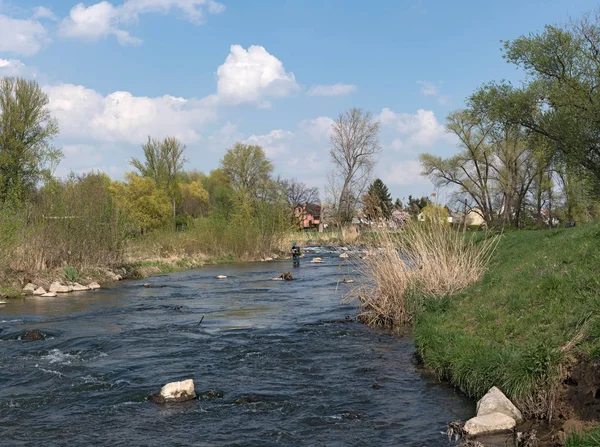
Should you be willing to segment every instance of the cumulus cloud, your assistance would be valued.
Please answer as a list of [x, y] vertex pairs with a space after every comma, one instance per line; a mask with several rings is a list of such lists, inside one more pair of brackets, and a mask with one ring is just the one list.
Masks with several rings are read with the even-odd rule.
[[395, 162], [388, 168], [384, 170], [382, 177], [385, 182], [391, 185], [405, 185], [428, 184], [429, 180], [425, 177], [421, 175], [421, 167], [419, 161], [415, 160], [404, 160], [406, 161]]
[[58, 19], [58, 17], [48, 8], [43, 6], [39, 6], [34, 9], [33, 19], [47, 19], [53, 21], [59, 20]]
[[227, 123], [211, 135], [208, 139], [209, 150], [214, 151], [223, 152], [237, 142], [243, 140], [243, 136], [241, 132], [239, 132], [236, 125], [228, 121]]
[[141, 39], [133, 36], [127, 31], [123, 29], [124, 25], [138, 21], [140, 15], [151, 13], [167, 14], [174, 10], [178, 10], [187, 21], [196, 24], [201, 24], [205, 22], [205, 13], [217, 14], [226, 9], [223, 5], [213, 0], [126, 0], [121, 6], [116, 6], [105, 0], [87, 7], [82, 2], [72, 8], [69, 14], [60, 24], [60, 33], [66, 37], [80, 38], [90, 41], [94, 41], [111, 35], [115, 36], [121, 45], [137, 45], [142, 43]]
[[319, 85], [311, 87], [308, 91], [306, 95], [313, 96], [341, 96], [349, 94], [354, 92], [358, 89], [355, 85], [349, 84], [338, 83], [333, 85]]
[[265, 135], [252, 135], [243, 143], [261, 146], [267, 156], [271, 157], [288, 152], [291, 141], [295, 136], [292, 132], [280, 129], [276, 129]]
[[250, 46], [247, 51], [241, 45], [231, 45], [230, 52], [223, 64], [217, 69], [217, 94], [222, 101], [232, 104], [238, 104], [248, 102], [257, 102], [264, 97], [282, 97], [287, 96], [299, 90], [294, 74], [286, 71], [282, 63], [279, 59], [267, 52], [263, 46]]
[[21, 61], [17, 60], [9, 60], [0, 58], [0, 77], [9, 77], [18, 76], [22, 75], [25, 70], [25, 65]]
[[332, 125], [334, 124], [334, 120], [329, 117], [322, 116], [313, 119], [305, 120], [300, 123], [300, 128], [314, 140], [317, 141], [322, 141], [329, 140], [332, 130]]
[[132, 93], [119, 91], [104, 96], [97, 92], [79, 85], [61, 84], [44, 88], [49, 97], [49, 109], [58, 120], [61, 131], [61, 137], [86, 141], [92, 140], [108, 142], [128, 142], [134, 144], [144, 143], [148, 135], [159, 137], [169, 135], [177, 137], [186, 143], [192, 143], [200, 138], [199, 128], [216, 117], [213, 98], [195, 99], [185, 99], [167, 95], [154, 98], [133, 96]]
[[407, 113], [396, 113], [385, 107], [380, 114], [379, 119], [382, 125], [390, 127], [402, 136], [401, 138], [396, 138], [392, 144], [397, 149], [403, 148], [412, 149], [422, 149], [431, 147], [440, 140], [444, 140], [448, 141], [452, 138], [445, 131], [445, 127], [439, 123], [433, 111], [420, 109], [415, 114]]
[[26, 56], [30, 56], [35, 54], [41, 49], [43, 45], [49, 41], [47, 30], [39, 21], [30, 19], [18, 19], [0, 14], [0, 52], [6, 52], [12, 54], [18, 54]]

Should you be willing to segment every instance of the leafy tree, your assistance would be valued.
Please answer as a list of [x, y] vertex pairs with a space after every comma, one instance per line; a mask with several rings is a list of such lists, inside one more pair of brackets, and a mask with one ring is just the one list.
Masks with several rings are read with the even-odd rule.
[[221, 169], [228, 177], [232, 187], [235, 192], [244, 194], [250, 197], [258, 197], [261, 191], [269, 181], [274, 168], [272, 164], [268, 159], [260, 146], [243, 144], [238, 142], [231, 148], [227, 152], [221, 161]]
[[330, 156], [335, 168], [329, 178], [330, 186], [331, 201], [336, 208], [336, 220], [341, 224], [351, 222], [360, 199], [370, 179], [377, 156], [381, 150], [379, 142], [380, 123], [369, 113], [357, 108], [353, 108], [339, 115], [338, 119], [334, 122], [330, 139]]
[[203, 187], [199, 180], [195, 180], [189, 183], [181, 183], [180, 188], [182, 197], [181, 206], [182, 213], [186, 216], [197, 217], [201, 214], [208, 204], [209, 200], [209, 194]]
[[422, 209], [422, 215], [425, 222], [429, 222], [444, 223], [448, 222], [448, 218], [450, 214], [447, 208], [438, 204], [430, 203]]
[[150, 177], [143, 177], [133, 173], [125, 174], [126, 182], [115, 181], [110, 187], [111, 192], [120, 209], [126, 213], [135, 229], [143, 233], [155, 229], [167, 227], [170, 220], [171, 208], [170, 200], [165, 190], [159, 187], [157, 183]]
[[130, 164], [139, 171], [142, 176], [153, 179], [160, 188], [164, 189], [171, 202], [173, 219], [176, 215], [176, 203], [181, 194], [180, 187], [180, 181], [183, 171], [183, 166], [187, 160], [182, 156], [186, 148], [176, 137], [167, 137], [160, 141], [148, 137], [148, 142], [141, 146], [144, 152], [145, 160], [141, 161], [135, 158], [131, 159]]
[[48, 98], [35, 81], [16, 78], [1, 78], [0, 83], [0, 206], [9, 203], [18, 205], [33, 192], [36, 186], [44, 176], [49, 176], [61, 157], [61, 151], [52, 147], [51, 142], [58, 133], [58, 126], [56, 120], [52, 118], [47, 106]]

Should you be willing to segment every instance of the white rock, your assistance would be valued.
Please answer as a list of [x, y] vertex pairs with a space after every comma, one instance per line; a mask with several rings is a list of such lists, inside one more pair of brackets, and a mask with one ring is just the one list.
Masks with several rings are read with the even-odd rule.
[[523, 417], [519, 409], [503, 394], [501, 390], [494, 386], [490, 389], [486, 395], [481, 398], [477, 404], [477, 416], [482, 416], [494, 413], [501, 413], [514, 419], [518, 424], [524, 421]]
[[316, 257], [311, 260], [311, 263], [323, 263], [323, 262], [322, 258], [318, 257]]
[[37, 288], [34, 284], [30, 283], [28, 283], [23, 289], [24, 292], [33, 293], [36, 289]]
[[32, 293], [35, 295], [43, 295], [47, 293], [45, 289], [41, 287], [39, 287]]
[[466, 422], [464, 428], [467, 433], [472, 436], [484, 435], [511, 431], [516, 427], [516, 422], [513, 418], [501, 413], [493, 413], [474, 417]]
[[49, 292], [64, 293], [70, 292], [69, 287], [61, 284], [58, 282], [53, 282], [49, 288]]
[[275, 277], [277, 278], [272, 278], [273, 281], [281, 281], [285, 280], [281, 277]]
[[122, 275], [118, 274], [116, 276], [117, 281], [121, 281], [123, 279]]
[[216, 278], [219, 279], [225, 279], [228, 277], [224, 275], [217, 275]]
[[0, 305], [8, 304], [7, 303], [7, 301], [0, 301]]
[[346, 251], [350, 250], [346, 247], [341, 247], [341, 250]]
[[341, 258], [349, 258], [349, 254], [344, 252], [345, 253], [342, 253], [338, 256]]
[[157, 397], [161, 400], [175, 402], [180, 402], [188, 400], [195, 399], [196, 395], [194, 387], [194, 382], [191, 378], [183, 381], [169, 383], [164, 386]]
[[97, 282], [93, 282], [89, 284], [88, 287], [91, 290], [100, 289], [101, 287]]
[[279, 257], [277, 254], [273, 254], [272, 257], [272, 258], [276, 260], [280, 258]]
[[267, 262], [269, 262], [273, 261], [273, 258], [272, 257], [269, 257], [265, 258], [266, 263]]
[[78, 283], [74, 283], [72, 286], [72, 291], [76, 291], [74, 292], [81, 291], [85, 291], [90, 290], [90, 288], [86, 286], [84, 286]]
[[48, 292], [41, 295], [41, 297], [55, 297], [57, 296], [57, 292], [51, 292], [53, 291], [49, 292]]

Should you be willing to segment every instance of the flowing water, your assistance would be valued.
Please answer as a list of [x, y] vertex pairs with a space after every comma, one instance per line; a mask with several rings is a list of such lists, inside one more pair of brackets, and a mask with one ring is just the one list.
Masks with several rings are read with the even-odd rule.
[[[336, 253], [320, 253], [324, 264], [310, 264], [310, 252], [295, 269], [290, 261], [213, 266], [197, 270], [155, 277], [142, 281], [126, 281], [110, 288], [50, 298], [29, 297], [0, 306], [0, 445], [221, 446], [309, 445], [314, 446], [450, 446], [444, 434], [446, 422], [472, 417], [475, 404], [448, 387], [421, 373], [414, 362], [414, 346], [410, 338], [395, 338], [345, 318], [356, 316], [356, 304], [340, 304], [345, 285], [338, 282], [348, 271]], [[200, 399], [174, 405], [159, 405], [146, 401], [147, 396], [158, 391], [166, 382], [193, 378]], [[18, 339], [28, 329], [39, 329], [46, 338], [38, 342]], [[272, 277], [291, 270], [295, 281], [271, 281]], [[143, 288], [145, 282], [165, 286], [161, 288]], [[218, 274], [228, 275], [228, 279], [215, 279]]]

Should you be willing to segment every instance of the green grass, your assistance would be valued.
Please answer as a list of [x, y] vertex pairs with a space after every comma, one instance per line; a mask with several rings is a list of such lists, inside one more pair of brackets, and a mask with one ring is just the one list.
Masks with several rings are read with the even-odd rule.
[[527, 414], [547, 417], [552, 407], [553, 395], [548, 393], [561, 381], [561, 368], [567, 357], [582, 356], [595, 360], [600, 358], [600, 224], [569, 229], [513, 232], [504, 234], [492, 259], [488, 271], [481, 280], [460, 294], [435, 302], [429, 302], [415, 324], [414, 336], [418, 352], [426, 366], [453, 383], [471, 397], [479, 398], [493, 385], [497, 386], [511, 398], [520, 403]]
[[570, 436], [566, 442], [565, 447], [596, 447], [600, 446], [600, 426], [588, 432], [583, 434], [575, 433]]

